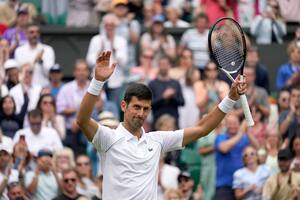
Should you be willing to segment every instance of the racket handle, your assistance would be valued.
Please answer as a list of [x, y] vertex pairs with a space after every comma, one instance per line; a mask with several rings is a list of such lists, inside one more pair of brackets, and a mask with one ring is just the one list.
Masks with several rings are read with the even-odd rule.
[[250, 127], [254, 125], [254, 123], [250, 110], [246, 95], [244, 94], [240, 96], [241, 103], [244, 114], [248, 127]]

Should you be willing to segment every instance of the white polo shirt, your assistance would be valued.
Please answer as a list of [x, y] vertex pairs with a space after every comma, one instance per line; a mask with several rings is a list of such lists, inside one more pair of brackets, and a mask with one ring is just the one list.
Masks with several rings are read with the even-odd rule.
[[184, 130], [170, 131], [160, 131], [145, 133], [143, 129], [143, 135], [139, 140], [123, 127], [121, 122], [117, 129], [112, 129], [100, 125], [93, 139], [92, 143], [101, 155], [101, 166], [103, 173], [103, 200], [116, 200], [120, 199], [125, 200], [157, 200], [158, 171], [158, 165], [161, 152], [165, 152], [182, 149], [183, 134]]

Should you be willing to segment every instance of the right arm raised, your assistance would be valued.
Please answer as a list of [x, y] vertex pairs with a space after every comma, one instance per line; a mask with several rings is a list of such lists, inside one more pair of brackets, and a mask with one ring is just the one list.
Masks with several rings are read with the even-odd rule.
[[108, 51], [106, 52], [102, 52], [98, 57], [96, 63], [95, 72], [95, 76], [91, 82], [88, 91], [85, 95], [81, 103], [79, 111], [76, 120], [78, 125], [90, 142], [94, 138], [94, 134], [95, 135], [98, 128], [98, 124], [91, 118], [91, 114], [93, 110], [94, 106], [96, 102], [99, 97], [98, 96], [100, 93], [104, 81], [105, 81], [110, 77], [114, 70], [116, 66], [116, 64], [109, 65], [111, 53], [112, 52]]

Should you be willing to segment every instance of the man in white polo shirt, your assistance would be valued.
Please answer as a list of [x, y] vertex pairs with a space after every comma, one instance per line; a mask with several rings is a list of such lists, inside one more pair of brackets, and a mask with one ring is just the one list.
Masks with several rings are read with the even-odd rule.
[[145, 85], [137, 83], [132, 84], [127, 88], [124, 98], [121, 103], [121, 108], [124, 113], [124, 120], [115, 130], [98, 124], [90, 117], [94, 106], [97, 100], [104, 82], [111, 76], [117, 64], [110, 65], [110, 61], [111, 51], [100, 53], [96, 61], [95, 76], [91, 82], [87, 92], [83, 98], [77, 118], [77, 122], [89, 141], [91, 141], [101, 156], [101, 162], [103, 173], [103, 200], [132, 199], [157, 200], [158, 173], [160, 154], [166, 152], [183, 148], [186, 145], [211, 132], [221, 121], [224, 117], [226, 113], [232, 109], [235, 101], [239, 99], [239, 94], [246, 93], [246, 84], [238, 79], [233, 83], [228, 97], [224, 98], [220, 104], [197, 124], [193, 127], [175, 131], [159, 131], [146, 133], [142, 127], [143, 124], [151, 110], [152, 94], [149, 88]]

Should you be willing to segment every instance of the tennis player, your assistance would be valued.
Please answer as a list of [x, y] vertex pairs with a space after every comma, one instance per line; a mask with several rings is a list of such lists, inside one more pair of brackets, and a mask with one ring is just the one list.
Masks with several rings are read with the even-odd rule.
[[146, 133], [142, 127], [143, 124], [151, 110], [152, 94], [149, 88], [143, 84], [135, 83], [128, 87], [121, 103], [121, 108], [124, 113], [124, 121], [115, 129], [111, 129], [100, 125], [90, 118], [93, 108], [97, 100], [104, 83], [111, 76], [117, 64], [110, 65], [110, 60], [111, 52], [107, 51], [101, 53], [97, 59], [95, 70], [95, 75], [91, 82], [87, 92], [83, 98], [77, 118], [77, 122], [89, 141], [91, 141], [101, 156], [101, 161], [103, 176], [103, 194], [102, 198], [105, 200], [116, 200], [120, 199], [125, 200], [157, 200], [158, 169], [160, 154], [166, 152], [181, 149], [186, 145], [209, 133], [219, 124], [226, 114], [233, 108], [235, 101], [239, 99], [239, 94], [246, 93], [246, 85], [244, 81], [239, 81], [239, 76], [233, 83], [228, 96], [223, 99], [218, 106], [214, 109], [195, 126], [181, 130], [171, 131], [158, 131]]

